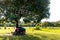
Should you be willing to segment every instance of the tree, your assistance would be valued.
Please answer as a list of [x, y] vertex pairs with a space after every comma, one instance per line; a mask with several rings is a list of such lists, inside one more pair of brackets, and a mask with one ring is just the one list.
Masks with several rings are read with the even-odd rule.
[[4, 1], [0, 1], [0, 6], [3, 10], [5, 18], [6, 16], [7, 21], [8, 19], [13, 20], [16, 22], [16, 27], [18, 27], [18, 20], [23, 16], [24, 17], [28, 17], [28, 16], [32, 18], [34, 18], [38, 21], [35, 22], [38, 23], [42, 20], [41, 19], [45, 18], [49, 18], [50, 13], [49, 12], [49, 8], [50, 0], [2, 0]]
[[50, 22], [46, 21], [40, 24], [42, 25], [40, 26], [45, 27], [54, 27], [54, 26], [53, 22]]

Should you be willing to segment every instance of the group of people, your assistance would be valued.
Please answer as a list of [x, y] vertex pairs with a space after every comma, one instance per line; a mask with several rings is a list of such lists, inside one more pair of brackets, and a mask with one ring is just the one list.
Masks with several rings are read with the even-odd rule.
[[14, 31], [13, 35], [25, 35], [25, 28], [21, 27], [17, 27], [19, 28], [16, 28], [15, 33]]

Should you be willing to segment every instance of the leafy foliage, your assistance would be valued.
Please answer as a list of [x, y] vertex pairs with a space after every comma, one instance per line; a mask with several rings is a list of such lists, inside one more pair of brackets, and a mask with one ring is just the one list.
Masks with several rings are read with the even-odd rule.
[[41, 23], [41, 26], [44, 27], [60, 27], [60, 21], [54, 22], [49, 22], [48, 21]]
[[[32, 17], [37, 19], [37, 23], [41, 21], [41, 19], [46, 18], [48, 18], [50, 14], [49, 12], [49, 8], [50, 0], [2, 0], [4, 1], [0, 2], [0, 6], [3, 10], [5, 16], [6, 16], [6, 19], [14, 20], [18, 20], [22, 17], [21, 16], [27, 17], [28, 16], [32, 18]], [[4, 12], [5, 11], [6, 9], [6, 12]]]

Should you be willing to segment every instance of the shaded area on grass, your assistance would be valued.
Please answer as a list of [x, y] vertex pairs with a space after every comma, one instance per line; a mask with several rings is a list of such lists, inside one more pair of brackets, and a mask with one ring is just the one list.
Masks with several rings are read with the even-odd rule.
[[15, 35], [9, 36], [0, 36], [0, 40], [60, 40], [60, 35], [54, 34], [45, 33], [39, 32], [41, 33], [35, 33], [23, 35], [13, 36]]
[[44, 33], [40, 34], [36, 33], [34, 34], [37, 38], [37, 36], [40, 36], [41, 40], [60, 40], [60, 35], [50, 34], [42, 34]]
[[3, 39], [1, 40], [42, 40], [40, 38], [32, 35], [21, 35], [19, 36], [12, 36], [0, 37], [1, 38]]

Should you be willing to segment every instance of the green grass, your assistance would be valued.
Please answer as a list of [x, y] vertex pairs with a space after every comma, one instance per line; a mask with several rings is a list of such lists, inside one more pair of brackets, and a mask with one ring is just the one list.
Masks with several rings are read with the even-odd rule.
[[[27, 27], [26, 30], [26, 35], [12, 36], [14, 35], [10, 36], [4, 35], [12, 32], [16, 29], [12, 27], [8, 27], [10, 28], [4, 29], [5, 28], [0, 29], [0, 40], [60, 40], [60, 28], [41, 28], [41, 30], [34, 30], [34, 28], [30, 27], [31, 28]], [[4, 36], [1, 36], [2, 35]]]

